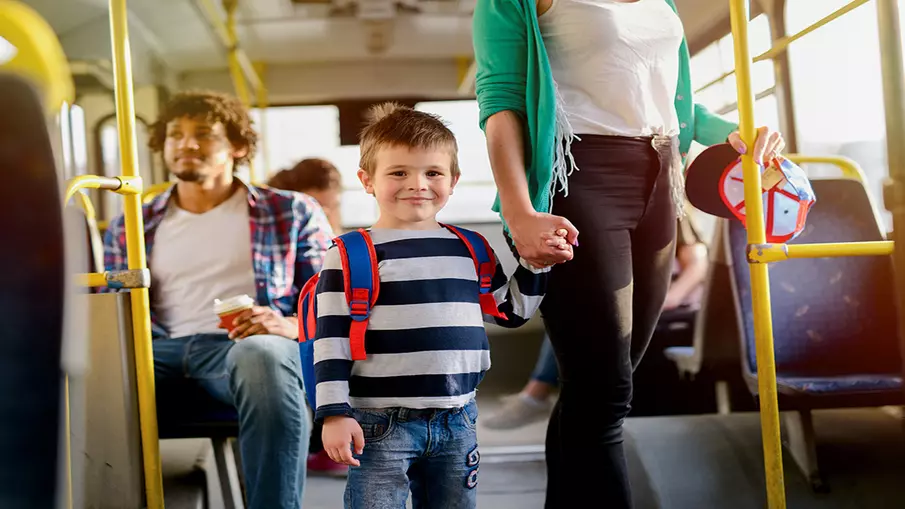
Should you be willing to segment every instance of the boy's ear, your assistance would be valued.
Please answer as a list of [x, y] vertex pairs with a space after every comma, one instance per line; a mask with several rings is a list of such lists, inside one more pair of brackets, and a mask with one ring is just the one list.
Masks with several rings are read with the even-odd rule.
[[455, 188], [461, 175], [457, 175], [452, 177], [451, 187], [450, 190], [450, 194], [453, 194]]
[[360, 168], [357, 173], [358, 177], [367, 193], [372, 195], [374, 194], [373, 181], [372, 177], [367, 173], [364, 169]]

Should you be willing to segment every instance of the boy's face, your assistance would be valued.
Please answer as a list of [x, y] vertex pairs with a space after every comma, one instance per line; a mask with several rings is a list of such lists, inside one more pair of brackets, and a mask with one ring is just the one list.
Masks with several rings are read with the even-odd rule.
[[224, 125], [220, 122], [210, 123], [202, 117], [180, 117], [170, 121], [167, 125], [166, 137], [164, 147], [164, 159], [167, 167], [180, 181], [200, 183], [221, 177], [225, 174], [232, 174], [235, 158], [243, 156], [245, 149], [236, 150], [228, 139]]
[[409, 229], [430, 228], [437, 227], [436, 215], [446, 204], [458, 178], [453, 178], [451, 168], [452, 157], [448, 150], [435, 148], [431, 149], [411, 148], [404, 146], [391, 146], [378, 149], [373, 175], [369, 175], [363, 170], [359, 170], [359, 177], [367, 192], [374, 195], [380, 209], [380, 218], [376, 226], [387, 228]]

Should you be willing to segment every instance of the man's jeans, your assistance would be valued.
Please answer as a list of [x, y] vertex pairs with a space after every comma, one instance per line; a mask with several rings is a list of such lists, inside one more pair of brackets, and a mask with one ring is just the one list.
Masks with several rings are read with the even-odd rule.
[[236, 406], [239, 416], [239, 439], [249, 509], [300, 509], [302, 502], [309, 430], [297, 343], [293, 340], [271, 335], [254, 336], [238, 341], [229, 340], [225, 334], [201, 334], [182, 338], [153, 340], [153, 347], [156, 379], [193, 379], [217, 400]]
[[354, 414], [362, 429], [365, 441], [363, 454], [354, 456], [361, 462], [359, 467], [350, 466], [344, 500], [346, 509], [404, 509], [411, 488], [413, 509], [475, 509], [480, 455], [478, 449], [476, 431], [477, 405], [473, 400], [462, 408], [417, 410], [402, 408], [375, 409], [371, 410], [355, 409]]

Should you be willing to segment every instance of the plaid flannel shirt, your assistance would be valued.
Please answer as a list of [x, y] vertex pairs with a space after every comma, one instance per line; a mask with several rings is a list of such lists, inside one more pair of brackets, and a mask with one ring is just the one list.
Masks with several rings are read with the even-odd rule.
[[[258, 305], [274, 308], [286, 316], [295, 316], [300, 291], [307, 280], [320, 271], [324, 255], [331, 242], [333, 232], [321, 207], [314, 199], [303, 194], [246, 185], [249, 211], [249, 226]], [[120, 215], [110, 223], [104, 239], [104, 262], [106, 270], [126, 270], [127, 264], [124, 217]], [[155, 233], [164, 217], [175, 186], [171, 187], [143, 207], [146, 254], [149, 260], [154, 244]], [[153, 267], [149, 267], [152, 275], [151, 321], [153, 338], [167, 337], [168, 333], [158, 320], [153, 307]], [[100, 291], [117, 291], [114, 289], [104, 288]]]

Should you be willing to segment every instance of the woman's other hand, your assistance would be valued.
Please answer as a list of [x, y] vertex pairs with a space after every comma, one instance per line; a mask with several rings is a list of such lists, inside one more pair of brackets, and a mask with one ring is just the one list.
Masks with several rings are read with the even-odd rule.
[[[768, 126], [764, 126], [757, 129], [757, 136], [754, 144], [753, 157], [758, 164], [764, 164], [764, 160], [771, 160], [777, 156], [782, 151], [785, 146], [785, 142], [780, 132], [772, 131]], [[728, 141], [739, 154], [743, 154], [747, 153], [747, 146], [742, 140], [738, 131], [729, 135]]]

